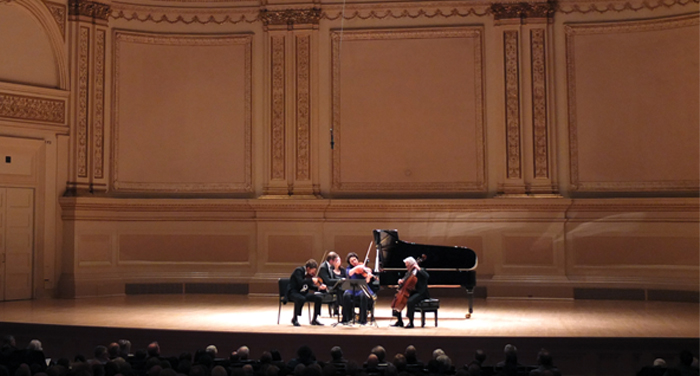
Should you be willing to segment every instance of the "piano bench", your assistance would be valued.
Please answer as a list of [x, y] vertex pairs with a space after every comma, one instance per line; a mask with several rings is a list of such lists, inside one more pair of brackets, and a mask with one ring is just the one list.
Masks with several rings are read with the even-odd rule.
[[438, 311], [440, 304], [439, 299], [428, 298], [430, 299], [425, 299], [421, 301], [416, 305], [415, 309], [421, 313], [421, 327], [425, 327], [425, 316], [426, 312], [434, 312], [434, 319], [435, 327], [439, 326], [438, 325]]

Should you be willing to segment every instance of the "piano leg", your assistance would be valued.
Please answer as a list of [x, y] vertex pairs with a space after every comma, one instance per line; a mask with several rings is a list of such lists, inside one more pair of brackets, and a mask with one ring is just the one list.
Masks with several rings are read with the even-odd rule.
[[473, 313], [473, 295], [474, 289], [472, 288], [473, 289], [466, 288], [468, 294], [469, 304], [469, 313], [465, 315], [465, 318], [468, 319], [470, 318], [472, 313]]

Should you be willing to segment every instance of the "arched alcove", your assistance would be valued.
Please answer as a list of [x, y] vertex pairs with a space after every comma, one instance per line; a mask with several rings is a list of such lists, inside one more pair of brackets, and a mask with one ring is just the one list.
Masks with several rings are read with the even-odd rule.
[[0, 51], [4, 51], [0, 56], [0, 81], [39, 86], [64, 89], [67, 81], [66, 64], [64, 43], [60, 35], [60, 31], [43, 4], [29, 1], [12, 1], [5, 3], [0, 3]]

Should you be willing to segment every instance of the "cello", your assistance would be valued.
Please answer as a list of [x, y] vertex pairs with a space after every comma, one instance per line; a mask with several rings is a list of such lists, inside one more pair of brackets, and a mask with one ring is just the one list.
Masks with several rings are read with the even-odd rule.
[[[415, 274], [411, 273], [410, 274], [399, 288], [391, 304], [392, 310], [397, 311], [401, 311], [404, 309], [411, 294], [415, 289], [418, 279]], [[425, 254], [416, 260], [416, 264], [418, 265], [428, 257]]]

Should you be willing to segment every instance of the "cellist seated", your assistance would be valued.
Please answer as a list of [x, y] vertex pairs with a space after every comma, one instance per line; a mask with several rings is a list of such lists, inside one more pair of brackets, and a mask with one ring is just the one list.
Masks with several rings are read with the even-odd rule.
[[405, 306], [408, 310], [406, 312], [409, 322], [404, 328], [414, 328], [414, 319], [415, 307], [420, 301], [429, 297], [428, 292], [428, 282], [429, 275], [425, 270], [421, 269], [416, 260], [412, 257], [407, 257], [404, 261], [407, 271], [406, 275], [399, 282], [399, 290], [392, 304], [392, 312], [394, 317], [397, 317], [397, 322], [391, 326], [404, 327], [404, 324], [401, 316], [401, 312]]

